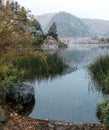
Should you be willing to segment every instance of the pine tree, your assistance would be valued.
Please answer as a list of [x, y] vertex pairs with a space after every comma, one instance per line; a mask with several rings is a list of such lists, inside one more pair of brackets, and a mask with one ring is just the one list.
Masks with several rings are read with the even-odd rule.
[[40, 24], [35, 18], [34, 21], [34, 25], [35, 29], [40, 31], [43, 32]]
[[50, 28], [49, 27], [48, 34], [46, 35], [54, 37], [57, 41], [58, 37], [56, 24], [54, 21], [53, 23]]

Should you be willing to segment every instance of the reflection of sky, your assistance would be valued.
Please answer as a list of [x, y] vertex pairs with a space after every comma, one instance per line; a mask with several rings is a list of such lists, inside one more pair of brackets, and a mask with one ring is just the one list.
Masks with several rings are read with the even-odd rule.
[[[36, 96], [36, 102], [35, 107], [33, 111], [30, 116], [37, 118], [43, 119], [47, 118], [53, 120], [65, 120], [65, 121], [81, 123], [82, 122], [86, 123], [89, 122], [98, 122], [98, 120], [95, 115], [96, 111], [96, 104], [102, 100], [103, 100], [102, 94], [95, 89], [94, 90], [94, 85], [91, 81], [90, 77], [85, 66], [85, 69], [83, 64], [87, 65], [87, 63], [98, 55], [102, 54], [107, 49], [89, 49], [84, 51], [82, 50], [77, 51], [77, 50], [72, 51], [68, 49], [63, 52], [63, 54], [65, 57], [67, 62], [73, 63], [74, 62], [80, 66], [77, 70], [68, 74], [62, 76], [53, 80], [43, 81], [38, 84], [36, 80], [35, 86]], [[86, 59], [89, 58], [89, 60]], [[91, 86], [92, 88], [89, 87]]]
[[36, 104], [34, 109], [31, 115], [29, 115], [35, 118], [39, 118], [43, 119], [47, 118], [53, 120], [63, 120], [71, 122], [78, 122], [76, 123], [85, 122], [96, 122], [98, 121], [95, 115], [96, 109], [96, 104], [100, 101], [102, 100], [102, 95], [99, 93], [95, 91], [89, 91], [88, 87], [89, 79], [87, 76], [87, 73], [85, 69], [80, 69], [68, 75], [66, 75], [58, 79], [52, 81], [45, 82], [41, 82], [39, 86], [37, 83], [35, 87], [36, 95]]
[[102, 46], [98, 48], [97, 46], [93, 47], [92, 48], [89, 44], [89, 48], [88, 46], [76, 45], [74, 45], [74, 48], [73, 46], [70, 48], [63, 51], [62, 52], [61, 54], [64, 58], [65, 62], [66, 62], [70, 65], [78, 65], [78, 68], [80, 68], [84, 67], [88, 65], [98, 57], [103, 54], [105, 54], [109, 53], [108, 49], [105, 48], [109, 46], [105, 46], [104, 49]]

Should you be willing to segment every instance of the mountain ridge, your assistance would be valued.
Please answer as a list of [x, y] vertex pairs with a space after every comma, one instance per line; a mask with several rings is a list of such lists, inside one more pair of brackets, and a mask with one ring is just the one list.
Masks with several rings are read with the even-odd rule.
[[[47, 30], [54, 21], [57, 22], [57, 19], [60, 20], [58, 23], [58, 32], [60, 37], [82, 37], [99, 36], [107, 36], [109, 33], [109, 21], [107, 20], [96, 19], [86, 18], [79, 18], [69, 13], [62, 11], [63, 12], [52, 13], [42, 15], [38, 16], [36, 16], [36, 18], [40, 23], [44, 31], [46, 32]], [[77, 20], [77, 24], [76, 24], [75, 28], [70, 25], [73, 24], [73, 23], [75, 19]], [[59, 29], [61, 29], [64, 28], [65, 30], [65, 32], [61, 31], [59, 31]], [[72, 19], [72, 21], [69, 26], [69, 20], [67, 19]], [[63, 23], [63, 19], [61, 17], [65, 17]], [[62, 13], [60, 14], [64, 16], [59, 17], [61, 16], [58, 14]], [[61, 26], [59, 24], [63, 24], [65, 25]], [[66, 24], [65, 23], [65, 21], [67, 21]], [[60, 34], [61, 32], [61, 36]], [[59, 18], [56, 18], [57, 17]], [[63, 34], [64, 33], [66, 34]]]

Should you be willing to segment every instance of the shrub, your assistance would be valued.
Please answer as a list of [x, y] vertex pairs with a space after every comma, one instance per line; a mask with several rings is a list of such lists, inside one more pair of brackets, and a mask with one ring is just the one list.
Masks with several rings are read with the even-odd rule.
[[109, 98], [106, 99], [101, 103], [98, 104], [97, 109], [97, 114], [101, 121], [107, 125], [109, 128]]

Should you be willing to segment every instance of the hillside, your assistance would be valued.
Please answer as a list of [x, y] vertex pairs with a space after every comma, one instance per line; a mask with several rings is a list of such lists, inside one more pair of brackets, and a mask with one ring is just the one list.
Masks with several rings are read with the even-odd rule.
[[102, 36], [107, 35], [108, 35], [109, 31], [109, 21], [96, 19], [82, 19], [85, 24], [89, 27], [89, 32], [93, 35], [104, 35]]
[[36, 18], [41, 24], [44, 31], [47, 31], [51, 24], [55, 21], [57, 25], [58, 33], [60, 37], [82, 37], [86, 36], [84, 37], [91, 36], [109, 36], [109, 21], [97, 19], [91, 19], [85, 18], [81, 19], [77, 17], [75, 17], [75, 16], [65, 12], [60, 12], [58, 13], [51, 13], [38, 16], [36, 16]]
[[[57, 13], [53, 15], [52, 16], [51, 18], [49, 14], [48, 19], [48, 23], [46, 22], [44, 23], [40, 22], [42, 21], [37, 18], [37, 20], [39, 20], [39, 21], [44, 28], [44, 31], [47, 31], [54, 21], [56, 23], [57, 27], [57, 29], [59, 37], [85, 37], [89, 36], [88, 27], [82, 20], [76, 17], [75, 16], [65, 12], [61, 12]], [[43, 21], [45, 21], [45, 19], [43, 16]]]
[[37, 15], [36, 18], [40, 23], [43, 29], [45, 28], [48, 23], [56, 13], [47, 13], [49, 14]]

